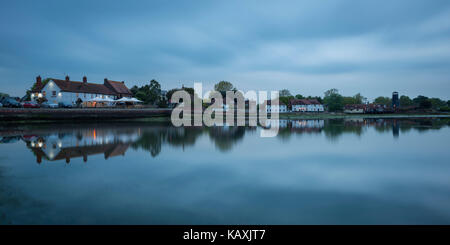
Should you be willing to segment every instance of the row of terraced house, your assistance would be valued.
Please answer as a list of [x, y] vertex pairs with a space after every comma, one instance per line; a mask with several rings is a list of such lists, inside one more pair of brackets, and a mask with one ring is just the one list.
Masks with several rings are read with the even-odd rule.
[[270, 100], [266, 101], [264, 104], [267, 113], [276, 113], [299, 112], [324, 112], [324, 106], [316, 99], [291, 99], [288, 105], [284, 104], [281, 100], [278, 105], [272, 105], [272, 101]]

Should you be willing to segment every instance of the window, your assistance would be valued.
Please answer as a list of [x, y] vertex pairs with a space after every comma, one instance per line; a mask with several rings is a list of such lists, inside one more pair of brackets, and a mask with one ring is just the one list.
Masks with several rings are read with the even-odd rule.
[[52, 91], [52, 97], [56, 97], [56, 91]]
[[84, 98], [86, 98], [86, 93], [84, 93]]

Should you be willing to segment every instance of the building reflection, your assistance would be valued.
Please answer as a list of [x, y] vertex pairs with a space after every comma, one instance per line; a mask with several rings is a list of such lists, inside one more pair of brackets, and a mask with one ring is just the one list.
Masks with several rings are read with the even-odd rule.
[[[218, 126], [214, 127], [174, 127], [167, 123], [121, 123], [113, 124], [50, 124], [33, 127], [25, 125], [17, 125], [6, 127], [0, 127], [0, 144], [10, 144], [23, 141], [36, 157], [36, 162], [40, 164], [44, 161], [64, 161], [69, 164], [73, 158], [81, 158], [86, 163], [91, 156], [102, 155], [106, 159], [125, 155], [129, 149], [148, 151], [152, 158], [158, 156], [164, 146], [179, 148], [183, 151], [189, 147], [193, 146], [199, 138], [204, 136], [212, 142], [217, 150], [225, 152], [230, 150], [248, 134], [256, 132], [257, 127]], [[394, 119], [377, 119], [351, 118], [347, 119], [275, 120], [268, 120], [262, 123], [261, 131], [274, 126], [279, 126], [278, 138], [284, 141], [295, 135], [314, 134], [322, 135], [331, 141], [337, 141], [342, 134], [348, 134], [363, 135], [369, 128], [379, 133], [386, 133], [391, 132], [395, 139], [413, 129], [419, 131], [438, 129], [450, 125], [450, 119], [446, 118]]]
[[105, 159], [112, 157], [124, 155], [132, 143], [139, 138], [139, 132], [116, 132], [113, 130], [91, 129], [78, 129], [71, 131], [64, 131], [57, 133], [51, 133], [39, 135], [25, 135], [21, 137], [26, 143], [27, 147], [32, 150], [36, 157], [37, 163], [41, 163], [43, 158], [44, 160], [51, 161], [65, 160], [67, 164], [74, 158], [83, 158], [83, 162], [87, 162], [89, 156], [94, 155], [103, 154]]

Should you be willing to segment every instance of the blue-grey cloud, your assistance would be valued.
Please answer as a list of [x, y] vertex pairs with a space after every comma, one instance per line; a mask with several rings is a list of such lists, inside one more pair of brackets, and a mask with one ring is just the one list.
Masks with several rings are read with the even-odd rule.
[[450, 86], [450, 1], [405, 0], [393, 1], [360, 1], [354, 0], [332, 1], [112, 1], [56, 1], [52, 0], [34, 1], [19, 1], [2, 2], [0, 10], [0, 91], [22, 96], [37, 75], [48, 77], [63, 77], [66, 73], [76, 80], [87, 74], [90, 81], [102, 81], [104, 77], [126, 81], [128, 85], [141, 85], [153, 78], [159, 80], [164, 88], [168, 89], [196, 82], [203, 82], [209, 90], [218, 80], [229, 80], [242, 90], [256, 89], [273, 90], [288, 88], [294, 93], [322, 95], [324, 91], [332, 87], [340, 89], [343, 94], [350, 95], [360, 92], [371, 98], [380, 95], [388, 96], [394, 89], [411, 96], [422, 94], [448, 99]]

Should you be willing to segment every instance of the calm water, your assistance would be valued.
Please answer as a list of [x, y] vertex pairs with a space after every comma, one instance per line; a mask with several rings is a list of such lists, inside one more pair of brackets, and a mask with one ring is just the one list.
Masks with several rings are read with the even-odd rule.
[[281, 121], [282, 130], [276, 138], [261, 138], [257, 127], [174, 128], [164, 123], [69, 124], [11, 125], [0, 125], [0, 224], [450, 224], [450, 157], [449, 144], [450, 134], [450, 119], [384, 119], [372, 120], [354, 119], [350, 120], [305, 120]]

